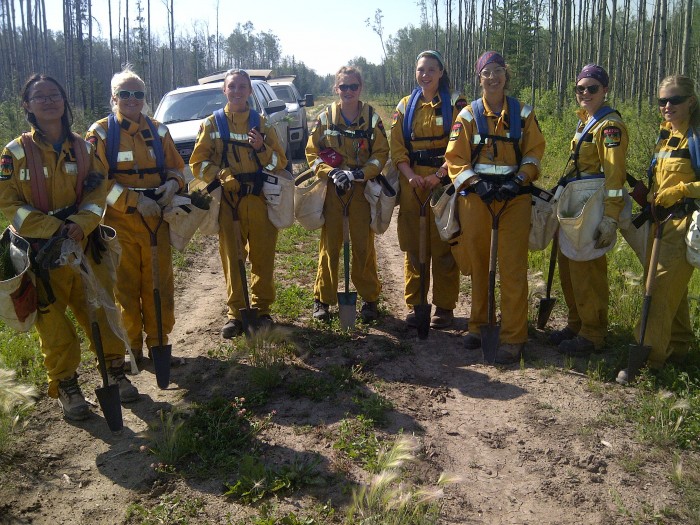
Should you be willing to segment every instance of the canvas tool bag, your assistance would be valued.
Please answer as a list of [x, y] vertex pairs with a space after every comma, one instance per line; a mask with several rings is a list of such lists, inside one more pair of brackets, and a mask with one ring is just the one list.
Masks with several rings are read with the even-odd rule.
[[267, 206], [268, 218], [277, 229], [282, 229], [290, 227], [294, 222], [294, 177], [287, 170], [281, 170], [273, 174], [265, 171], [262, 172], [265, 178], [262, 191], [264, 195]]
[[294, 183], [295, 187], [294, 196], [294, 214], [297, 221], [307, 230], [315, 230], [322, 227], [325, 221], [323, 210], [326, 196], [327, 186], [327, 180], [324, 178], [317, 177], [312, 169], [308, 169], [296, 178]]
[[219, 212], [221, 204], [222, 192], [222, 187], [220, 179], [216, 178], [210, 183], [206, 183], [199, 179], [195, 179], [189, 182], [188, 191], [191, 192], [199, 190], [210, 197], [209, 208], [199, 224], [199, 229], [202, 234], [207, 235], [216, 235], [219, 231]]
[[392, 169], [393, 164], [389, 160], [385, 167], [386, 175], [382, 174], [378, 175], [375, 179], [368, 180], [365, 184], [364, 195], [370, 206], [370, 211], [371, 219], [370, 226], [373, 231], [378, 234], [382, 234], [388, 229], [398, 197], [399, 178], [399, 172], [394, 168]]
[[685, 238], [687, 247], [686, 254], [686, 258], [688, 263], [697, 268], [700, 268], [700, 212], [696, 210], [692, 213], [692, 217]]
[[528, 246], [530, 251], [540, 251], [546, 249], [552, 240], [558, 226], [557, 215], [557, 201], [563, 188], [559, 185], [554, 192], [554, 193], [532, 186], [532, 201], [531, 220]]
[[211, 211], [202, 209], [194, 205], [189, 197], [182, 195], [175, 195], [170, 203], [164, 210], [163, 217], [169, 226], [169, 232], [170, 244], [179, 251], [183, 252], [196, 231], [206, 219]]
[[0, 281], [0, 319], [8, 326], [20, 332], [25, 332], [29, 330], [36, 320], [38, 302], [34, 273], [30, 270], [29, 243], [19, 235], [9, 226], [4, 231], [0, 237], [0, 243], [4, 247], [9, 245], [11, 265], [16, 275], [6, 280]]

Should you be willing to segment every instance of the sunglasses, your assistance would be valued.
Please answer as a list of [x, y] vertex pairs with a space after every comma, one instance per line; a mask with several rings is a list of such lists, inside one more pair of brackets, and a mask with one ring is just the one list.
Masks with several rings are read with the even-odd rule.
[[117, 96], [122, 100], [126, 100], [132, 97], [138, 100], [143, 100], [146, 92], [142, 91], [121, 90], [117, 92]]
[[676, 95], [671, 97], [665, 98], [658, 98], [658, 103], [660, 107], [666, 106], [668, 102], [672, 105], [678, 105], [683, 103], [688, 100], [689, 96]]
[[350, 90], [354, 92], [359, 90], [360, 85], [356, 83], [352, 84], [348, 84], [350, 85], [342, 84], [337, 87], [339, 88], [341, 92], [346, 92]]
[[591, 94], [596, 94], [599, 90], [601, 86], [597, 85], [590, 85], [586, 86], [582, 85], [577, 85], [574, 89], [575, 93], [583, 95], [586, 91]]

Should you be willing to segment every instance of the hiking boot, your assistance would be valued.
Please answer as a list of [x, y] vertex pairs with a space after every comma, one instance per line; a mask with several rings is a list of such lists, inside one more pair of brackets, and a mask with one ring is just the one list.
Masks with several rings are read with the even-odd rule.
[[408, 327], [411, 328], [417, 328], [417, 319], [416, 315], [415, 310], [411, 309], [411, 310], [407, 315], [405, 321]]
[[329, 321], [330, 317], [329, 305], [320, 301], [321, 300], [315, 299], [314, 301], [313, 318], [320, 321]]
[[625, 386], [629, 384], [629, 376], [628, 371], [627, 369], [624, 369], [620, 370], [616, 378], [616, 382], [621, 385]]
[[564, 329], [552, 331], [548, 337], [549, 343], [555, 346], [559, 346], [562, 341], [570, 340], [576, 337], [577, 333], [575, 332], [567, 326]]
[[595, 343], [577, 334], [577, 336], [571, 339], [562, 341], [558, 346], [557, 350], [558, 352], [569, 356], [578, 357], [585, 357], [596, 351]]
[[522, 352], [524, 347], [524, 343], [512, 344], [503, 343], [499, 345], [496, 352], [495, 359], [495, 364], [512, 364], [520, 361]]
[[475, 350], [481, 348], [481, 337], [474, 333], [470, 332], [463, 338], [463, 342], [465, 349], [470, 350]]
[[440, 307], [436, 307], [435, 311], [431, 319], [430, 324], [431, 328], [438, 329], [446, 328], [450, 326], [454, 319], [453, 310], [444, 309]]
[[107, 369], [108, 381], [110, 385], [114, 384], [118, 385], [119, 389], [120, 399], [122, 403], [128, 403], [133, 402], [139, 399], [139, 394], [138, 390], [125, 375], [124, 368], [124, 360], [120, 359], [111, 361], [109, 368]]
[[77, 373], [71, 378], [59, 381], [58, 392], [58, 401], [63, 410], [64, 418], [76, 421], [84, 420], [90, 416], [90, 412], [89, 407], [82, 393], [78, 384], [78, 377]]
[[363, 303], [360, 312], [361, 323], [368, 324], [378, 319], [378, 315], [377, 302], [373, 302], [363, 301]]
[[263, 314], [258, 317], [258, 328], [270, 329], [274, 326], [274, 322], [272, 318], [269, 314]]
[[241, 321], [237, 319], [229, 319], [225, 324], [222, 329], [221, 334], [223, 338], [227, 339], [231, 339], [238, 336], [242, 335], [243, 331], [243, 326]]

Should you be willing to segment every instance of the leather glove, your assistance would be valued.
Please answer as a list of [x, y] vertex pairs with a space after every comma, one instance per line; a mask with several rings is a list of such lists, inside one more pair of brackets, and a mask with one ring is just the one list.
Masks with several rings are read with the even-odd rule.
[[160, 215], [161, 211], [161, 207], [159, 205], [155, 200], [151, 199], [146, 196], [141, 192], [138, 197], [137, 206], [137, 210], [143, 217], [156, 216]]
[[235, 193], [240, 190], [240, 183], [235, 177], [231, 169], [232, 168], [225, 168], [220, 170], [218, 176], [222, 183], [226, 185], [226, 190]]
[[99, 227], [93, 230], [88, 236], [88, 247], [93, 260], [96, 264], [101, 264], [103, 256], [103, 252], [107, 252], [107, 247], [105, 243], [100, 236]]
[[357, 169], [352, 172], [354, 180], [363, 180], [365, 179], [365, 175], [363, 170], [361, 169]]
[[516, 180], [510, 179], [503, 183], [499, 188], [497, 200], [503, 201], [512, 199], [518, 196], [521, 187]]
[[617, 233], [617, 221], [609, 216], [604, 216], [597, 227], [594, 237], [596, 241], [594, 247], [597, 249], [605, 248], [611, 245], [615, 241]]
[[354, 176], [351, 171], [347, 170], [333, 169], [329, 175], [338, 189], [342, 191], [346, 191], [350, 189]]
[[100, 186], [103, 181], [103, 177], [101, 173], [92, 171], [88, 173], [88, 174], [83, 183], [83, 188], [86, 193], [92, 192]]
[[177, 181], [173, 179], [169, 179], [163, 184], [158, 187], [155, 191], [155, 195], [161, 195], [157, 202], [158, 202], [160, 206], [165, 206], [169, 205], [173, 197], [179, 189], [179, 185]]
[[688, 188], [685, 183], [676, 184], [678, 185], [663, 189], [656, 194], [655, 201], [656, 205], [668, 208], [672, 206], [682, 199], [688, 196], [689, 192]]
[[479, 179], [474, 185], [474, 191], [482, 200], [486, 204], [490, 204], [494, 199], [496, 197], [497, 191], [493, 183], [482, 179]]

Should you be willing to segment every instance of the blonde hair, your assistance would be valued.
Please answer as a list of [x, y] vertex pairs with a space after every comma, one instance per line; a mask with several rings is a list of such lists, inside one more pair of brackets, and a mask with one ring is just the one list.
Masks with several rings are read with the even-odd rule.
[[[122, 71], [113, 75], [110, 83], [111, 89], [111, 103], [112, 111], [116, 112], [117, 107], [116, 98], [117, 93], [124, 84], [125, 83], [130, 80], [137, 80], [140, 84], [145, 92], [145, 83], [142, 78], [131, 69], [131, 65], [127, 63], [124, 66]], [[144, 102], [144, 112], [146, 105]]]
[[698, 96], [696, 92], [696, 86], [694, 81], [690, 77], [683, 75], [671, 75], [664, 78], [659, 85], [659, 90], [671, 87], [677, 87], [683, 96], [687, 96], [692, 98], [690, 105], [690, 124], [692, 127], [696, 127], [700, 126], [700, 108], [698, 102]]
[[243, 69], [238, 68], [229, 69], [225, 74], [224, 79], [224, 90], [226, 86], [226, 80], [231, 76], [237, 75], [241, 76], [247, 80], [248, 86], [252, 92], [252, 83], [249, 75], [247, 71]]
[[343, 75], [350, 75], [355, 76], [361, 88], [363, 85], [362, 74], [360, 69], [356, 67], [352, 66], [343, 66], [337, 71], [335, 78], [335, 83], [334, 88], [337, 88], [339, 85], [340, 77]]

